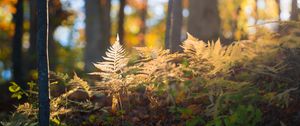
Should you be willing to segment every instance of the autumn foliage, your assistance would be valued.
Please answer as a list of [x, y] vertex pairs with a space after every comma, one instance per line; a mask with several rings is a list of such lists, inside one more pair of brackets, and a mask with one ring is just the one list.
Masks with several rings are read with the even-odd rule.
[[[135, 48], [136, 54], [125, 55], [125, 51], [117, 40], [106, 53], [105, 61], [94, 64], [100, 70], [90, 76], [95, 76], [95, 80], [84, 81], [75, 74], [72, 80], [66, 74], [52, 74], [51, 88], [54, 93], [51, 98], [51, 120], [53, 124], [82, 125], [90, 125], [94, 124], [105, 125], [119, 125], [123, 124], [138, 125], [187, 125], [191, 126], [202, 125], [264, 125], [276, 123], [289, 124], [300, 122], [291, 118], [297, 117], [298, 91], [298, 81], [300, 73], [295, 70], [300, 68], [298, 63], [292, 62], [288, 59], [299, 60], [299, 41], [290, 40], [295, 35], [292, 31], [289, 38], [282, 37], [271, 34], [266, 34], [256, 40], [238, 41], [226, 46], [222, 45], [220, 40], [213, 42], [204, 42], [188, 34], [188, 38], [181, 45], [183, 52], [171, 53], [167, 50], [144, 47]], [[29, 91], [23, 91], [13, 83], [11, 87], [13, 93], [29, 96], [32, 101], [19, 106], [11, 119], [12, 123], [17, 120], [22, 124], [34, 124], [37, 119], [36, 114], [37, 110], [34, 91], [36, 87], [32, 86]], [[290, 114], [284, 117], [282, 113]]]

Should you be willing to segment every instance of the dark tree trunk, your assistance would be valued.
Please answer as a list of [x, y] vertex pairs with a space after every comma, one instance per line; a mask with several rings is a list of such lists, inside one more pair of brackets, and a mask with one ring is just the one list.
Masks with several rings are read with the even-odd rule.
[[182, 0], [169, 0], [168, 7], [168, 11], [166, 28], [165, 45], [166, 48], [171, 50], [171, 52], [175, 52], [180, 50], [180, 46], [181, 42], [180, 38], [181, 38], [182, 17]]
[[26, 88], [26, 84], [23, 83], [23, 79], [22, 60], [22, 45], [23, 27], [23, 0], [18, 0], [17, 4], [16, 2], [16, 7], [17, 11], [14, 15], [15, 31], [13, 39], [12, 48], [12, 61], [13, 67], [12, 65], [13, 73], [13, 78], [16, 83], [21, 84], [19, 85], [23, 88]]
[[122, 43], [123, 45], [124, 41], [124, 26], [125, 18], [124, 9], [126, 4], [126, 0], [120, 0], [119, 14], [118, 18], [119, 16], [118, 25], [118, 31], [120, 43]]
[[84, 59], [85, 65], [85, 70], [86, 72], [90, 72], [94, 70], [95, 69], [93, 65], [91, 64], [102, 60], [104, 60], [102, 58], [105, 54], [106, 49], [110, 46], [109, 42], [111, 29], [110, 16], [111, 1], [109, 0], [87, 0], [85, 1], [86, 21], [86, 43]]
[[220, 34], [220, 21], [218, 7], [218, 0], [190, 0], [189, 7], [188, 27], [188, 32], [192, 35], [200, 39], [201, 40], [207, 41], [210, 40], [217, 40]]
[[39, 125], [42, 126], [49, 126], [50, 108], [49, 101], [49, 76], [48, 71], [49, 73], [48, 48], [48, 25], [49, 21], [48, 14], [48, 0], [38, 0], [37, 3], [37, 9], [38, 17], [39, 17], [37, 21], [38, 27], [37, 25], [38, 30], [37, 35], [37, 39], [38, 59], [38, 80], [39, 96], [38, 94], [39, 102]]
[[147, 11], [148, 5], [148, 0], [143, 0], [143, 6], [141, 12], [141, 23], [142, 21], [140, 28], [140, 41], [139, 45], [142, 46], [146, 45], [145, 44], [146, 30]]
[[298, 13], [297, 0], [292, 0], [292, 2], [291, 9], [292, 7], [291, 12], [291, 20], [296, 21], [298, 21]]
[[37, 48], [36, 50], [37, 44], [36, 40], [37, 38], [37, 13], [36, 8], [37, 4], [37, 0], [31, 0], [29, 1], [30, 7], [30, 44], [27, 55], [28, 60], [27, 64], [27, 69], [26, 73], [31, 73], [31, 71], [36, 69], [37, 65]]

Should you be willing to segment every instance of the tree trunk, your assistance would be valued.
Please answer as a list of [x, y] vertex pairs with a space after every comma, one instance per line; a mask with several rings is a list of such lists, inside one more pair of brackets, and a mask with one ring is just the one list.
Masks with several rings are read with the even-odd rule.
[[22, 58], [22, 46], [23, 28], [23, 0], [18, 0], [17, 4], [16, 2], [16, 7], [17, 11], [14, 15], [15, 31], [12, 44], [12, 61], [13, 67], [12, 65], [13, 73], [13, 78], [16, 83], [20, 84], [20, 85], [23, 89], [26, 88], [26, 83], [25, 85], [23, 81]]
[[182, 0], [169, 0], [168, 7], [168, 11], [166, 29], [165, 46], [166, 48], [171, 50], [171, 52], [175, 52], [180, 50], [181, 39], [180, 41], [181, 36], [182, 18]]
[[281, 12], [280, 0], [276, 0], [276, 1], [278, 8], [278, 20], [281, 21], [281, 20], [280, 16]]
[[31, 0], [29, 1], [30, 7], [30, 44], [27, 55], [28, 60], [27, 65], [28, 63], [26, 73], [28, 73], [30, 74], [32, 70], [35, 70], [37, 66], [37, 48], [36, 50], [37, 44], [36, 40], [37, 38], [37, 26], [36, 28], [37, 20], [37, 11], [36, 13], [37, 0]]
[[188, 32], [192, 35], [200, 39], [201, 40], [207, 41], [210, 40], [217, 40], [220, 34], [220, 21], [218, 9], [218, 0], [190, 0], [189, 7], [188, 27]]
[[276, 0], [276, 1], [278, 8], [278, 20], [279, 22], [278, 23], [277, 32], [280, 33], [282, 28], [281, 27], [281, 16], [280, 18], [281, 11], [280, 0]]
[[111, 29], [110, 28], [111, 25], [110, 20], [110, 13], [111, 1], [109, 0], [87, 0], [85, 1], [86, 21], [86, 43], [84, 59], [85, 63], [85, 70], [86, 72], [90, 72], [94, 70], [95, 69], [92, 64], [93, 63], [97, 62], [102, 60], [102, 56], [106, 55], [105, 54], [106, 49], [110, 46], [109, 42]]
[[298, 21], [298, 13], [297, 0], [292, 0], [292, 2], [291, 9], [292, 7], [291, 12], [291, 20], [296, 21]]
[[254, 11], [254, 17], [255, 21], [254, 25], [257, 25], [259, 19], [259, 15], [258, 4], [258, 0], [255, 0]]
[[126, 0], [120, 0], [119, 14], [118, 19], [119, 17], [118, 24], [118, 29], [119, 39], [121, 44], [124, 44], [124, 26], [125, 18], [124, 9], [126, 4]]
[[139, 38], [140, 36], [140, 41], [139, 45], [142, 46], [146, 45], [145, 44], [146, 30], [147, 11], [148, 5], [148, 0], [143, 0], [143, 4], [142, 2], [143, 6], [141, 12], [141, 20], [140, 33]]
[[49, 75], [48, 46], [48, 25], [49, 21], [48, 14], [48, 0], [38, 0], [37, 3], [37, 9], [38, 17], [39, 17], [37, 21], [38, 27], [37, 25], [38, 30], [37, 35], [37, 39], [38, 59], [38, 79], [39, 97], [38, 95], [39, 101], [39, 125], [42, 126], [49, 126], [50, 111], [49, 98]]

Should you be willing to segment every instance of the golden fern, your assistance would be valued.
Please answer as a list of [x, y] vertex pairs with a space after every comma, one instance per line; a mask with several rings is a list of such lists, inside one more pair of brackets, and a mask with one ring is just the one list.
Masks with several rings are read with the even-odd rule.
[[137, 47], [135, 48], [141, 59], [137, 61], [136, 67], [137, 66], [139, 66], [140, 72], [149, 76], [154, 75], [156, 76], [165, 73], [162, 71], [166, 71], [170, 64], [174, 64], [174, 61], [178, 59], [176, 58], [182, 58], [180, 57], [182, 56], [177, 53], [170, 53], [170, 51], [159, 48], [140, 47]]
[[200, 41], [194, 37], [192, 35], [188, 34], [188, 38], [184, 41], [182, 46], [184, 53], [195, 60], [196, 59], [205, 59], [210, 63], [211, 63], [215, 69], [211, 70], [210, 74], [216, 74], [216, 73], [221, 71], [225, 71], [235, 62], [243, 59], [247, 54], [243, 49], [242, 43], [237, 42], [233, 43], [228, 46], [222, 46], [220, 40], [218, 40], [215, 42], [210, 42], [206, 43], [202, 41]]
[[134, 48], [137, 52], [137, 53], [141, 58], [146, 59], [150, 59], [148, 60], [158, 58], [159, 56], [163, 56], [169, 54], [170, 52], [169, 50], [165, 50], [161, 48], [157, 48], [145, 47], [134, 47]]
[[104, 78], [107, 79], [111, 78], [113, 74], [114, 75], [120, 73], [122, 69], [126, 66], [128, 62], [128, 58], [126, 56], [126, 52], [124, 48], [122, 46], [119, 41], [119, 37], [117, 35], [117, 38], [114, 44], [107, 50], [106, 54], [107, 55], [102, 58], [106, 61], [94, 63], [94, 66], [100, 70], [102, 71], [98, 72], [89, 73], [92, 75], [99, 75]]
[[88, 96], [91, 96], [91, 92], [90, 85], [85, 81], [79, 77], [78, 77], [76, 73], [74, 72], [73, 80], [72, 78], [69, 83], [74, 85], [71, 86], [73, 86], [80, 87], [90, 95]]
[[183, 49], [184, 53], [192, 57], [195, 55], [199, 56], [203, 53], [202, 52], [206, 47], [207, 46], [205, 42], [201, 41], [199, 41], [199, 40], [188, 33], [187, 32], [187, 36], [188, 36], [186, 40], [185, 40], [181, 46]]

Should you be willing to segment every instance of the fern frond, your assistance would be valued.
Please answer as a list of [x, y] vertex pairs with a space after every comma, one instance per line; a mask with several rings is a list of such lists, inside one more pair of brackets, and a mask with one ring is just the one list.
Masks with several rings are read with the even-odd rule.
[[203, 51], [204, 50], [206, 49], [207, 45], [205, 42], [201, 41], [200, 41], [188, 33], [187, 32], [187, 36], [188, 36], [186, 40], [182, 43], [184, 44], [180, 46], [182, 47], [185, 54], [192, 55], [200, 55]]
[[194, 60], [197, 59], [204, 59], [211, 63], [214, 67], [214, 69], [209, 73], [214, 74], [221, 71], [225, 71], [229, 69], [233, 63], [243, 59], [243, 57], [247, 57], [247, 53], [248, 52], [244, 51], [243, 46], [239, 42], [233, 43], [227, 46], [222, 46], [222, 45], [219, 39], [215, 42], [210, 42], [206, 43], [197, 39], [189, 34], [188, 33], [188, 37], [186, 41], [184, 41], [182, 47], [185, 54]]
[[83, 88], [85, 92], [86, 91], [89, 95], [90, 97], [91, 93], [90, 86], [86, 81], [82, 80], [80, 77], [79, 78], [75, 72], [74, 73], [73, 79], [71, 79], [69, 83], [72, 84], [77, 84], [73, 86], [75, 86]]
[[158, 56], [163, 56], [169, 54], [170, 52], [169, 50], [165, 50], [161, 48], [157, 48], [143, 47], [134, 47], [134, 48], [137, 52], [141, 58], [146, 59], [154, 59], [160, 57]]
[[102, 58], [106, 61], [94, 63], [94, 66], [100, 70], [102, 71], [98, 72], [90, 73], [92, 75], [99, 75], [105, 78], [109, 78], [111, 74], [115, 74], [120, 72], [122, 68], [123, 69], [126, 66], [128, 62], [128, 58], [126, 56], [126, 52], [124, 48], [122, 46], [119, 41], [119, 37], [117, 35], [117, 38], [114, 44], [109, 48], [105, 54], [107, 55]]

